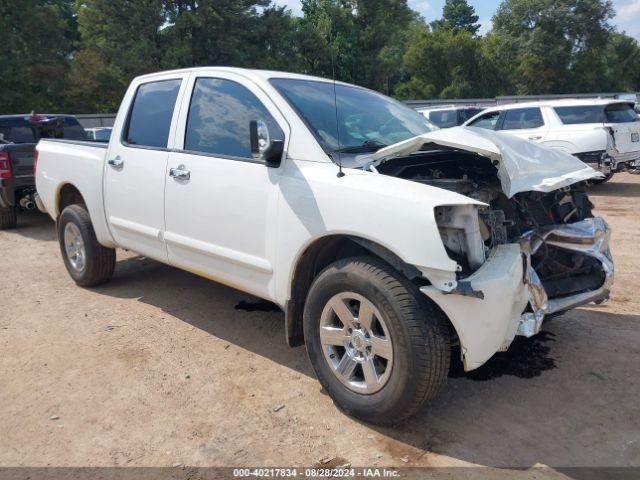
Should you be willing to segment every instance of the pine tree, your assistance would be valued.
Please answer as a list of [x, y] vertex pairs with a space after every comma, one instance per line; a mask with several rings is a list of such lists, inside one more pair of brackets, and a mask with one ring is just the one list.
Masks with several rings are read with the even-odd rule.
[[452, 30], [456, 32], [464, 30], [468, 31], [472, 35], [476, 35], [481, 26], [477, 23], [479, 18], [475, 13], [474, 7], [468, 4], [467, 0], [446, 0], [443, 10], [443, 15], [442, 19], [434, 21], [431, 25], [434, 30]]

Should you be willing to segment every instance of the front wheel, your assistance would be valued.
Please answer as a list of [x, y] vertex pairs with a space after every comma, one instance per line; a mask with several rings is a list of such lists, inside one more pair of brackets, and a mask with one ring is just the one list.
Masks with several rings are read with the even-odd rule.
[[450, 354], [450, 339], [445, 317], [412, 283], [390, 266], [372, 257], [358, 257], [335, 262], [320, 273], [310, 288], [304, 311], [304, 331], [308, 354], [319, 381], [337, 405], [347, 413], [366, 421], [384, 425], [394, 425], [416, 413], [424, 403], [434, 397], [445, 383], [448, 374]]
[[116, 256], [114, 249], [104, 247], [97, 241], [88, 212], [83, 205], [70, 205], [65, 208], [60, 216], [58, 223], [58, 237], [63, 260], [70, 275], [77, 284], [84, 287], [96, 286], [110, 280], [114, 272]]

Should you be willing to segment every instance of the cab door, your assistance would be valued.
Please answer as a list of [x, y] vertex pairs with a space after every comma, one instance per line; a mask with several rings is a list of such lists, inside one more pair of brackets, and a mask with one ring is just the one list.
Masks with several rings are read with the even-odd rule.
[[201, 73], [190, 80], [190, 102], [183, 102], [175, 148], [170, 154], [165, 176], [166, 180], [165, 212], [166, 224], [165, 239], [170, 263], [212, 279], [264, 297], [271, 297], [273, 290], [273, 267], [275, 260], [277, 200], [279, 193], [280, 168], [267, 167], [262, 161], [254, 160], [251, 154], [249, 127], [251, 120], [262, 120], [267, 124], [271, 138], [284, 140], [289, 125], [261, 89], [245, 78], [234, 74], [217, 71], [209, 76]]
[[104, 183], [105, 208], [111, 233], [118, 245], [161, 261], [167, 262], [167, 253], [162, 236], [164, 229], [164, 194], [168, 156], [178, 116], [177, 106], [186, 86], [186, 74], [158, 75], [151, 80], [131, 86], [122, 105], [130, 105], [127, 112], [120, 112], [113, 132], [121, 132], [119, 138], [111, 138], [103, 179]]

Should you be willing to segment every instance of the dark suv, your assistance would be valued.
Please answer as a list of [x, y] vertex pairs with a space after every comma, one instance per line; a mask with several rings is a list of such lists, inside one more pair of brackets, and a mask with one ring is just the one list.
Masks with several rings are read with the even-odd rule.
[[40, 138], [62, 138], [85, 141], [86, 137], [84, 130], [75, 117], [68, 115], [41, 115], [28, 114], [24, 115], [0, 115], [0, 229], [14, 228], [17, 223], [17, 208], [28, 210], [35, 208], [35, 191], [34, 161], [35, 147]]

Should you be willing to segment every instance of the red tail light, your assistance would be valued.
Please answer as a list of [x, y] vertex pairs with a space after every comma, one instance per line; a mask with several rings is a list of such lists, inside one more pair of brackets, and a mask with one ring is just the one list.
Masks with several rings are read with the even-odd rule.
[[37, 166], [39, 153], [37, 147], [36, 147], [34, 151], [34, 163], [33, 167], [34, 171], [34, 177], [37, 173]]
[[11, 165], [10, 163], [9, 156], [8, 152], [0, 152], [0, 179], [7, 179], [12, 177]]

